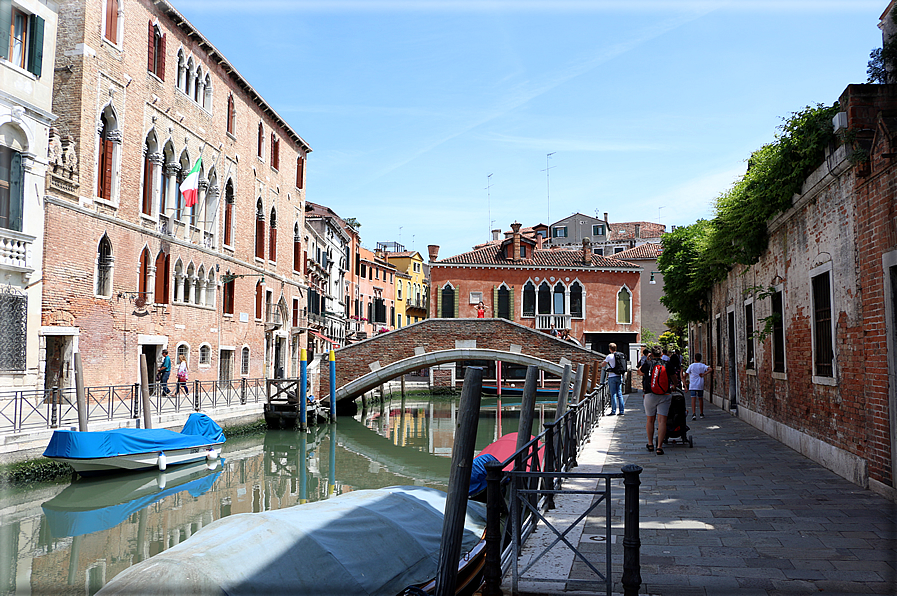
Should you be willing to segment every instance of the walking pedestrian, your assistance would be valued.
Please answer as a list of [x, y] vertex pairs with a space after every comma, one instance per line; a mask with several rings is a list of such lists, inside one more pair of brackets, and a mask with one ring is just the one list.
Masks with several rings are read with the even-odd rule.
[[167, 382], [170, 376], [172, 364], [166, 348], [162, 350], [163, 359], [158, 371], [160, 374], [160, 382], [162, 390], [162, 395], [166, 396], [170, 394], [170, 391], [168, 387]]
[[[614, 371], [619, 371], [617, 364], [618, 353], [616, 351], [616, 343], [610, 343], [608, 347], [609, 352], [601, 366], [608, 368], [607, 375], [607, 380], [608, 390], [611, 401], [611, 411], [609, 415], [616, 415], [618, 408], [620, 415], [624, 415], [624, 403], [622, 393], [622, 374]], [[623, 358], [623, 363], [625, 363], [625, 358]]]
[[[671, 401], [671, 396], [668, 377], [666, 371], [666, 365], [662, 359], [662, 351], [658, 346], [652, 349], [651, 356], [639, 370], [640, 374], [649, 378], [649, 391], [644, 394], [644, 407], [646, 415], [646, 429], [648, 438], [647, 451], [655, 451], [657, 455], [664, 455], [663, 445], [666, 438], [666, 427]], [[657, 443], [654, 442], [654, 434], [655, 418], [657, 422]]]
[[704, 419], [703, 404], [703, 396], [705, 384], [705, 376], [712, 373], [713, 369], [702, 362], [702, 354], [696, 353], [694, 357], [695, 361], [686, 368], [686, 378], [687, 388], [690, 392], [692, 401], [692, 420], [696, 420], [697, 411], [696, 406], [698, 401], [700, 405], [700, 418]]
[[188, 372], [188, 367], [185, 355], [180, 355], [179, 358], [180, 361], [177, 369], [176, 376], [177, 377], [176, 386], [175, 397], [178, 397], [182, 389], [183, 389], [185, 397], [189, 397], [189, 394], [187, 386]]

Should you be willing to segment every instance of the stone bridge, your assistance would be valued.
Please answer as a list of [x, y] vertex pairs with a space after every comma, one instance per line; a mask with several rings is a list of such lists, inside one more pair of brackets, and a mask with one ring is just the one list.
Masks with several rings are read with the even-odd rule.
[[[412, 371], [458, 361], [477, 360], [499, 361], [523, 365], [535, 365], [548, 374], [561, 377], [565, 364], [571, 364], [575, 370], [579, 364], [591, 365], [594, 361], [604, 359], [601, 354], [505, 319], [427, 319], [398, 330], [376, 336], [358, 343], [336, 350], [336, 401], [353, 399], [395, 378]], [[448, 386], [452, 383], [451, 370], [436, 370], [434, 374], [434, 384]], [[324, 365], [321, 376], [321, 396], [329, 395], [329, 376]]]

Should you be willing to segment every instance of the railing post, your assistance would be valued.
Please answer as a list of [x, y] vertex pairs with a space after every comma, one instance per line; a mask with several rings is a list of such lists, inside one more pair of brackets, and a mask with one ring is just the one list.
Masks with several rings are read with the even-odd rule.
[[[547, 423], [544, 425], [545, 431], [545, 448], [543, 472], [549, 473], [558, 471], [558, 467], [555, 458], [555, 427], [556, 423]], [[546, 497], [546, 508], [550, 510], [555, 508], [554, 497], [554, 493], [548, 493]], [[548, 490], [553, 490], [557, 488], [559, 483], [557, 478], [552, 477], [546, 482]]]
[[501, 527], [502, 505], [501, 487], [502, 467], [500, 462], [494, 461], [486, 463], [487, 502], [486, 539], [486, 546], [484, 576], [484, 586], [481, 592], [482, 596], [501, 596], [503, 593], [501, 589], [501, 554], [502, 540]]
[[57, 403], [59, 394], [59, 390], [58, 386], [54, 386], [52, 390], [51, 399], [51, 407], [50, 424], [50, 428], [57, 428], [58, 426], [57, 419], [58, 415], [57, 410]]
[[197, 413], [200, 411], [201, 401], [199, 392], [200, 384], [198, 380], [194, 380], [193, 384], [194, 384], [193, 390], [194, 400], [194, 409]]
[[[241, 384], [240, 401], [241, 405], [245, 405], [247, 403], [246, 390], [247, 392], [246, 382], [246, 378], [241, 378]], [[228, 404], [229, 406], [229, 399]]]
[[135, 419], [139, 418], [140, 414], [139, 382], [132, 385], [132, 418]]
[[640, 569], [639, 508], [639, 491], [641, 467], [634, 464], [627, 464], [622, 467], [624, 478], [623, 482], [625, 490], [624, 499], [624, 536], [623, 543], [624, 549], [622, 582], [625, 596], [637, 596], [641, 583]]

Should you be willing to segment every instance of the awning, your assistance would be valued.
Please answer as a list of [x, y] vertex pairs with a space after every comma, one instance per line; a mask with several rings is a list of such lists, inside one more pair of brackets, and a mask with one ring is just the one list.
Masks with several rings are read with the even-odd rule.
[[339, 342], [338, 342], [326, 337], [323, 335], [315, 331], [309, 329], [309, 333], [323, 340], [332, 344], [336, 347], [338, 348], [339, 346]]

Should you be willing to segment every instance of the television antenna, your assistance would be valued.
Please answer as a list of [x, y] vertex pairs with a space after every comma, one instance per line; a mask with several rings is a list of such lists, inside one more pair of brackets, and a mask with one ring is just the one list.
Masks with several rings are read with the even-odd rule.
[[487, 187], [485, 188], [487, 191], [487, 213], [489, 224], [489, 230], [487, 230], [487, 238], [491, 238], [491, 227], [494, 222], [491, 218], [491, 192], [490, 190], [492, 185], [491, 182], [492, 172], [487, 177]]
[[550, 169], [552, 169], [556, 166], [550, 166], [550, 157], [557, 152], [551, 152], [546, 155], [546, 169], [542, 170], [546, 172], [547, 198], [547, 202], [548, 218], [547, 225], [551, 225], [550, 208]]

